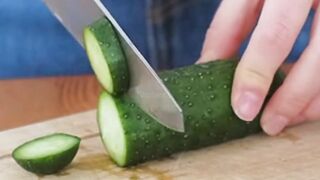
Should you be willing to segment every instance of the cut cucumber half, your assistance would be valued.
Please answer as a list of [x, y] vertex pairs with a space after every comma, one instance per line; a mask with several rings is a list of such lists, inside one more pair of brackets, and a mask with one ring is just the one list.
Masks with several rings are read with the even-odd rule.
[[[166, 86], [182, 109], [185, 127], [185, 133], [176, 132], [163, 126], [145, 112], [126, 95], [115, 97], [110, 95], [106, 92], [102, 92], [100, 96], [98, 111], [98, 120], [103, 142], [112, 159], [120, 166], [128, 166], [135, 165], [150, 160], [168, 156], [174, 153], [184, 151], [196, 149], [244, 137], [261, 131], [259, 119], [261, 114], [256, 117], [254, 121], [248, 123], [239, 119], [234, 113], [230, 103], [232, 82], [237, 63], [232, 61], [216, 61], [200, 65], [196, 65], [163, 72], [160, 75]], [[277, 72], [268, 95], [267, 101], [283, 81], [283, 77]]]
[[118, 36], [110, 22], [106, 18], [102, 18], [97, 21], [91, 25], [84, 29], [84, 43], [90, 63], [96, 75], [98, 80], [104, 89], [107, 90], [110, 94], [117, 95], [121, 94], [127, 91], [129, 86], [129, 71], [125, 55], [124, 55]]
[[81, 141], [78, 137], [60, 133], [56, 133], [50, 135], [44, 136], [25, 143], [18, 147], [13, 151], [12, 156], [15, 160], [20, 166], [28, 171], [39, 174], [52, 174], [58, 172], [71, 163], [77, 152]]

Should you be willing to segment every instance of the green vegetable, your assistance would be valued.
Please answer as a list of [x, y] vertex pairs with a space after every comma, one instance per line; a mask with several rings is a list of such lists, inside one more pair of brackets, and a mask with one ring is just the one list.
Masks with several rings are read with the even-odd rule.
[[65, 134], [57, 133], [35, 139], [31, 141], [27, 142], [22, 145], [18, 147], [13, 151], [12, 155], [15, 160], [20, 166], [28, 171], [39, 174], [52, 174], [57, 172], [61, 170], [69, 164], [70, 164], [77, 152], [79, 147], [80, 142], [80, 138]]
[[[105, 92], [101, 93], [98, 110], [98, 121], [101, 133], [102, 139], [112, 159], [120, 166], [130, 166], [150, 160], [168, 156], [176, 152], [196, 149], [247, 136], [261, 131], [259, 120], [260, 115], [252, 122], [248, 123], [241, 120], [235, 115], [231, 107], [230, 102], [231, 89], [234, 73], [237, 63], [233, 61], [216, 61], [201, 65], [194, 65], [161, 73], [160, 75], [162, 79], [183, 110], [186, 132], [182, 133], [175, 132], [161, 125], [135, 104], [128, 96], [114, 97]], [[278, 73], [275, 77], [267, 99], [282, 84], [283, 76]]]
[[101, 85], [105, 89], [110, 93], [114, 95], [118, 95], [123, 93], [128, 90], [129, 84], [129, 70], [127, 65], [126, 58], [123, 52], [118, 36], [110, 22], [106, 18], [102, 18], [97, 21], [91, 25], [84, 29], [84, 42], [87, 53], [92, 67]]

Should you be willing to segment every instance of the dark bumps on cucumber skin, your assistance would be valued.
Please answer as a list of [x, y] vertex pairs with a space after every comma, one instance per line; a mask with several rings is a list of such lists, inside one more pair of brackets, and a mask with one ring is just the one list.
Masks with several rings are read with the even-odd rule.
[[[100, 83], [109, 93], [114, 95], [118, 95], [122, 94], [128, 90], [129, 86], [129, 71], [126, 58], [122, 48], [121, 43], [117, 34], [114, 28], [109, 21], [105, 18], [101, 18], [89, 26], [84, 30], [84, 37], [87, 32], [85, 31], [90, 31], [94, 36], [99, 43], [100, 48], [110, 71], [113, 87], [112, 92], [108, 86], [102, 83], [98, 76], [97, 76]], [[90, 42], [85, 42], [85, 47], [90, 46]], [[99, 72], [94, 72], [98, 75], [101, 73]], [[90, 62], [92, 57], [89, 56]], [[96, 70], [93, 68], [94, 71]]]
[[[125, 163], [119, 164], [121, 166], [130, 166], [150, 160], [168, 156], [176, 152], [195, 149], [247, 136], [261, 131], [259, 123], [260, 114], [253, 122], [248, 123], [241, 120], [235, 115], [230, 104], [231, 87], [236, 66], [236, 62], [230, 61], [216, 61], [201, 65], [192, 65], [192, 66], [164, 72], [160, 74], [163, 81], [182, 108], [185, 122], [185, 133], [181, 133], [175, 132], [161, 125], [144, 112], [126, 96], [114, 98], [125, 134], [126, 150]], [[283, 80], [283, 75], [277, 73], [274, 80], [267, 99], [268, 99], [281, 84]], [[99, 121], [108, 121], [107, 117], [100, 117]], [[99, 111], [104, 111], [103, 107], [99, 107]]]
[[[53, 134], [34, 139], [34, 140], [25, 143], [20, 146], [13, 151], [12, 156], [14, 159], [21, 167], [30, 172], [38, 174], [53, 174], [58, 172], [65, 168], [68, 164], [69, 165], [74, 158], [78, 151], [80, 144], [81, 139], [75, 136], [67, 135], [68, 134], [56, 133], [58, 134]], [[65, 150], [58, 153], [47, 156], [36, 158], [29, 159], [21, 158], [19, 157], [18, 152], [20, 147], [33, 143], [35, 141], [44, 140], [48, 137], [54, 136], [58, 135], [70, 137], [74, 138], [77, 143], [73, 146], [70, 148]]]

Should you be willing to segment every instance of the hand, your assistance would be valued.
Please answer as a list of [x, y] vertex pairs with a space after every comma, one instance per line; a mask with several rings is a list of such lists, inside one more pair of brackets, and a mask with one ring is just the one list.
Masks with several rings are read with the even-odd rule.
[[235, 55], [241, 44], [251, 31], [254, 29], [250, 42], [236, 70], [232, 91], [232, 106], [236, 114], [242, 119], [248, 121], [253, 120], [260, 110], [276, 71], [281, 65], [288, 55], [312, 7], [317, 9], [313, 25], [311, 37], [309, 44], [299, 59], [294, 65], [288, 75], [283, 85], [278, 89], [269, 102], [264, 110], [261, 121], [261, 125], [265, 132], [270, 135], [275, 135], [280, 132], [287, 126], [312, 119], [320, 119], [320, 77], [316, 77], [320, 75], [320, 9], [318, 1], [308, 0], [236, 0], [223, 0], [207, 32], [201, 57], [199, 63], [214, 59], [228, 58]]

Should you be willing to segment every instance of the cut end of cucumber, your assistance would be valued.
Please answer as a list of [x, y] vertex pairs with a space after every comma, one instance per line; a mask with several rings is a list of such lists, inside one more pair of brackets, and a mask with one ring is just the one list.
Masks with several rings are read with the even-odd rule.
[[108, 92], [113, 93], [114, 89], [112, 77], [109, 67], [106, 61], [100, 45], [98, 41], [93, 33], [90, 29], [90, 27], [86, 27], [84, 31], [84, 40], [86, 48], [87, 54], [91, 63], [91, 65], [97, 77], [101, 84]]
[[121, 118], [118, 109], [114, 100], [112, 96], [105, 92], [103, 92], [100, 97], [98, 113], [98, 118], [100, 130], [102, 138], [102, 139], [107, 150], [110, 155], [117, 164], [121, 166], [125, 165], [126, 161], [127, 149], [127, 145], [125, 139], [125, 133], [121, 122]]

